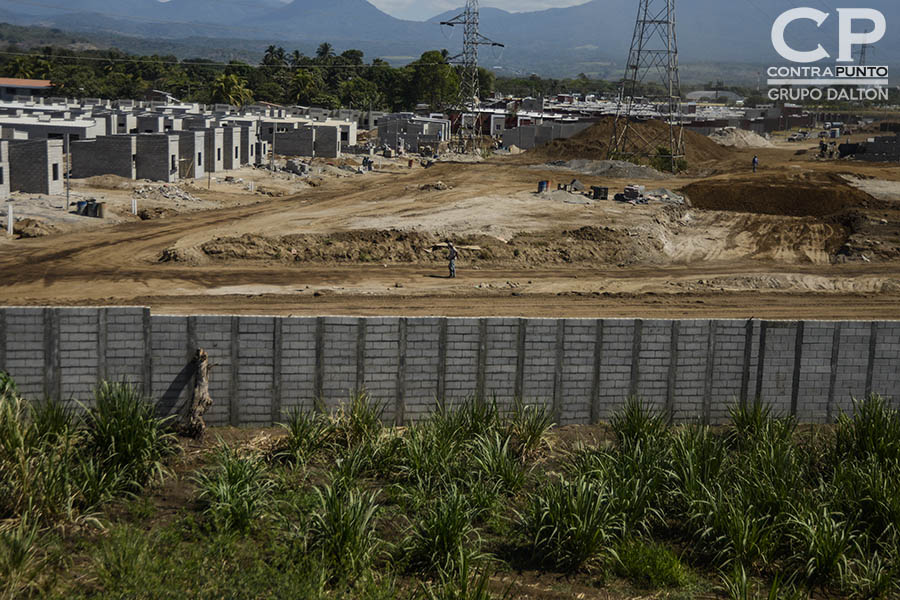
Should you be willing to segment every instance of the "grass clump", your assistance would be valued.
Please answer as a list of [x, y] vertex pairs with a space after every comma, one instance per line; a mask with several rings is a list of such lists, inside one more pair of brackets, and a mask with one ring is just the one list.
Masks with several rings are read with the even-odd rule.
[[297, 466], [304, 464], [327, 448], [333, 434], [330, 422], [319, 413], [307, 412], [295, 407], [287, 415], [287, 421], [279, 425], [287, 434], [281, 447], [276, 453], [276, 457]]
[[524, 513], [519, 516], [520, 530], [526, 539], [534, 558], [543, 565], [569, 572], [597, 567], [613, 554], [613, 546], [622, 529], [621, 517], [614, 511], [612, 496], [607, 486], [588, 477], [580, 476], [571, 481], [560, 479], [549, 483], [531, 495]]
[[634, 539], [623, 543], [617, 548], [613, 571], [617, 576], [627, 579], [639, 587], [649, 589], [672, 588], [682, 587], [690, 583], [691, 579], [689, 570], [684, 566], [678, 556], [667, 546], [657, 542]]
[[308, 546], [328, 570], [331, 580], [343, 580], [355, 578], [367, 570], [382, 547], [382, 543], [375, 534], [374, 521], [380, 507], [376, 500], [377, 492], [368, 493], [340, 485], [326, 485], [316, 489], [316, 509], [310, 519], [308, 527]]
[[478, 510], [470, 506], [466, 494], [453, 484], [448, 489], [425, 508], [413, 524], [407, 538], [403, 544], [407, 562], [411, 570], [426, 573], [446, 573], [455, 572], [463, 561], [467, 564], [485, 558], [480, 551], [481, 540], [473, 524], [479, 514]]
[[224, 443], [216, 453], [212, 465], [196, 475], [194, 481], [197, 488], [196, 497], [203, 514], [217, 529], [229, 531], [248, 531], [256, 521], [265, 515], [271, 506], [272, 479], [268, 476], [264, 462], [260, 456], [250, 453], [241, 454]]

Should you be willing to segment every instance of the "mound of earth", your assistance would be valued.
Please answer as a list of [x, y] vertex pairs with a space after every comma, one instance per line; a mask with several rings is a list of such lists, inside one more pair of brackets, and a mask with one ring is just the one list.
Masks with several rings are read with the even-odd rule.
[[[613, 131], [614, 119], [608, 117], [569, 139], [555, 140], [547, 144], [539, 146], [528, 152], [526, 156], [540, 158], [547, 161], [583, 159], [594, 160], [604, 160], [608, 158], [608, 150]], [[700, 134], [686, 129], [684, 133], [686, 158], [689, 163], [694, 163], [720, 159], [728, 155], [729, 150]], [[658, 120], [631, 123], [632, 133], [629, 140], [661, 138], [668, 139], [668, 125]], [[631, 143], [627, 151], [634, 152], [643, 149]]]
[[703, 180], [691, 184], [680, 190], [690, 198], [693, 207], [700, 209], [798, 217], [802, 216], [825, 217], [841, 213], [852, 208], [865, 208], [878, 201], [863, 191], [849, 185], [839, 176], [831, 174], [808, 174], [800, 176], [750, 176]]
[[614, 160], [595, 160], [578, 159], [566, 161], [554, 161], [547, 163], [546, 167], [572, 171], [586, 175], [625, 179], [664, 179], [668, 176], [649, 166], [635, 164], [630, 162]]
[[[273, 237], [248, 234], [238, 237], [215, 238], [194, 249], [166, 249], [159, 257], [159, 262], [201, 262], [211, 259], [218, 262], [269, 261], [285, 263], [326, 263], [431, 264], [446, 262], [445, 237], [437, 234], [392, 230], [355, 230], [330, 234], [308, 234]], [[601, 264], [630, 263], [656, 260], [662, 247], [661, 241], [626, 234], [606, 227], [587, 226], [573, 231], [518, 234], [508, 242], [485, 235], [454, 236], [453, 240], [465, 264], [515, 264], [521, 267], [572, 263]]]
[[775, 146], [769, 140], [754, 132], [746, 130], [734, 128], [723, 128], [715, 131], [708, 137], [722, 146], [740, 148], [770, 148]]
[[13, 228], [13, 232], [21, 238], [35, 238], [50, 235], [57, 232], [57, 228], [50, 224], [31, 218], [24, 218], [14, 223]]
[[116, 175], [101, 175], [87, 178], [83, 181], [88, 187], [96, 189], [121, 190], [129, 190], [135, 187], [135, 181]]

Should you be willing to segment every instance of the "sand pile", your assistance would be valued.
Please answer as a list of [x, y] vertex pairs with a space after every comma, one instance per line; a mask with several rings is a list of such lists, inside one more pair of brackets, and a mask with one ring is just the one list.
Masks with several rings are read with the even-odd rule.
[[[614, 119], [608, 118], [599, 122], [569, 139], [553, 141], [542, 146], [537, 147], [524, 155], [532, 159], [536, 157], [549, 161], [581, 159], [596, 160], [604, 160], [608, 158], [608, 148], [613, 131]], [[707, 137], [685, 129], [684, 134], [686, 158], [689, 163], [694, 163], [720, 159], [728, 155], [729, 150], [711, 140]], [[632, 123], [631, 127], [634, 134], [628, 138], [632, 140], [661, 138], [668, 139], [668, 125], [658, 120]], [[630, 144], [628, 150], [633, 151], [641, 150], [639, 146]]]
[[741, 129], [728, 127], [716, 130], [708, 137], [722, 146], [740, 148], [769, 148], [775, 146], [769, 140], [754, 132]]

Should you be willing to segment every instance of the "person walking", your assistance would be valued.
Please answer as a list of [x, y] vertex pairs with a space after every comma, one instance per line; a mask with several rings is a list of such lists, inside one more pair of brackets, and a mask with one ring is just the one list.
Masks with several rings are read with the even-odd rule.
[[448, 242], [449, 256], [448, 254], [449, 262], [449, 278], [456, 278], [456, 261], [458, 257], [458, 252], [452, 242]]
[[759, 162], [758, 155], [754, 155], [753, 159], [752, 160], [752, 167], [753, 173], [756, 173], [758, 168]]

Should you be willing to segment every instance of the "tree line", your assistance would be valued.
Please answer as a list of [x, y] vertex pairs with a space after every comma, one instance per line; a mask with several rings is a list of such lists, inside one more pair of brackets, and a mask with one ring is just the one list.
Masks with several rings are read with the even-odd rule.
[[[253, 102], [310, 105], [334, 109], [340, 107], [397, 111], [410, 110], [422, 103], [438, 111], [453, 106], [458, 96], [460, 67], [450, 64], [447, 50], [429, 50], [407, 65], [395, 68], [379, 57], [367, 62], [362, 51], [353, 49], [337, 54], [329, 43], [322, 43], [313, 56], [269, 45], [258, 65], [235, 61], [224, 64], [201, 58], [180, 60], [174, 56], [136, 56], [116, 50], [74, 50], [52, 46], [24, 53], [12, 44], [0, 54], [0, 71], [4, 76], [52, 80], [54, 95], [78, 98], [89, 97], [142, 99], [153, 97], [155, 91], [163, 91], [185, 102], [226, 103], [242, 106]], [[494, 91], [495, 77], [489, 70], [479, 69], [482, 96]]]

